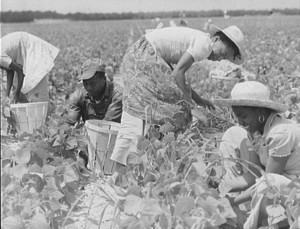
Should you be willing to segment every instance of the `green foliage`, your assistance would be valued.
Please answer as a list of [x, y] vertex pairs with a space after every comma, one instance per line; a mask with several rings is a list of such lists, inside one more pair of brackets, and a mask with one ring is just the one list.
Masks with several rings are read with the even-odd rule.
[[[47, 125], [43, 126], [31, 135], [22, 135], [17, 139], [9, 139], [1, 141], [2, 154], [1, 157], [2, 168], [1, 175], [2, 180], [1, 193], [2, 204], [1, 225], [5, 228], [51, 228], [57, 228], [68, 213], [71, 206], [76, 200], [79, 189], [83, 180], [80, 172], [80, 168], [76, 162], [77, 153], [80, 148], [80, 144], [85, 144], [83, 137], [84, 135], [83, 130], [77, 129], [73, 127], [62, 126], [58, 129], [53, 123], [55, 121], [51, 118]], [[62, 122], [62, 119], [58, 120], [55, 122]]]
[[[82, 86], [78, 82], [79, 69], [85, 58], [102, 57], [113, 69], [116, 74], [114, 80], [118, 80], [118, 70], [127, 46], [140, 37], [145, 29], [154, 28], [149, 20], [132, 21], [107, 21], [47, 24], [47, 26], [32, 23], [28, 24], [2, 25], [2, 34], [20, 30], [27, 31], [40, 37], [61, 48], [55, 65], [50, 74], [51, 115], [46, 125], [38, 129], [31, 135], [25, 134], [18, 136], [12, 124], [10, 131], [12, 136], [8, 138], [1, 136], [1, 228], [59, 228], [63, 225], [71, 229], [74, 222], [71, 212], [76, 210], [77, 203], [81, 201], [80, 187], [91, 180], [84, 180], [76, 161], [78, 151], [84, 149], [86, 142], [84, 130], [80, 126], [70, 127], [64, 125], [62, 118], [66, 112], [66, 101], [75, 88]], [[199, 120], [186, 133], [174, 134], [174, 127], [168, 123], [162, 126], [159, 131], [151, 127], [148, 139], [140, 138], [140, 155], [133, 158], [130, 165], [124, 173], [112, 179], [111, 184], [125, 200], [115, 203], [113, 199], [107, 198], [108, 203], [115, 204], [122, 214], [115, 216], [116, 223], [122, 228], [193, 228], [234, 228], [236, 224], [236, 217], [227, 200], [219, 195], [215, 188], [223, 174], [222, 161], [216, 149], [218, 142], [209, 136], [227, 128], [235, 121], [229, 109], [217, 110], [212, 113], [194, 112]], [[233, 17], [229, 20], [214, 18], [214, 22], [222, 28], [234, 24], [240, 27], [246, 38], [246, 61], [243, 68], [253, 72], [259, 81], [269, 85], [274, 100], [288, 104], [291, 114], [299, 108], [300, 99], [299, 40], [299, 17], [272, 17]], [[233, 85], [209, 78], [209, 72], [213, 66], [212, 62], [194, 63], [188, 74], [192, 86], [201, 96], [208, 98], [229, 97]], [[286, 216], [292, 229], [296, 229], [299, 224], [300, 184], [297, 178], [291, 182], [287, 198]], [[206, 18], [189, 19], [189, 25], [193, 28], [201, 29]], [[6, 118], [10, 115], [6, 105], [9, 101], [1, 103], [1, 112]], [[281, 211], [280, 207], [274, 205], [269, 214]], [[100, 223], [107, 208], [103, 206], [103, 211], [99, 213]], [[95, 223], [99, 225], [99, 218]], [[269, 194], [274, 196], [277, 192]]]
[[[225, 224], [230, 220], [236, 222], [236, 215], [232, 209], [228, 200], [224, 197], [220, 197], [216, 190], [208, 186], [209, 179], [209, 175], [206, 171], [207, 166], [211, 160], [207, 156], [208, 153], [214, 153], [209, 150], [214, 147], [215, 141], [202, 138], [197, 133], [194, 127], [181, 134], [175, 136], [172, 132], [165, 133], [163, 138], [159, 140], [162, 136], [154, 134], [152, 129], [150, 139], [141, 139], [139, 147], [141, 150], [139, 156], [141, 160], [128, 161], [129, 165], [121, 174], [115, 174], [112, 179], [111, 183], [113, 187], [120, 187], [127, 191], [125, 202], [119, 203], [119, 208], [124, 214], [122, 218], [115, 220], [120, 228], [198, 228], [217, 228]], [[196, 140], [192, 139], [193, 136]]]

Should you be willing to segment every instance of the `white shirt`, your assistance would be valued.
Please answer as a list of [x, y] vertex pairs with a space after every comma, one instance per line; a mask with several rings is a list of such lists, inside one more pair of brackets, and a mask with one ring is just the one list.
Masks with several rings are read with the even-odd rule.
[[212, 41], [209, 34], [198, 30], [186, 27], [164, 27], [166, 28], [157, 29], [150, 32], [145, 35], [146, 38], [151, 44], [159, 55], [168, 63], [177, 64], [179, 60], [186, 51], [194, 58], [194, 61], [200, 61], [206, 59], [211, 54], [213, 42]]
[[0, 65], [3, 67], [8, 68], [12, 61], [12, 60], [22, 66], [25, 77], [22, 92], [26, 93], [33, 89], [46, 75], [50, 71], [54, 65], [54, 60], [58, 54], [59, 49], [55, 47], [49, 43], [33, 35], [26, 32], [14, 32], [6, 35], [1, 38], [1, 52]]

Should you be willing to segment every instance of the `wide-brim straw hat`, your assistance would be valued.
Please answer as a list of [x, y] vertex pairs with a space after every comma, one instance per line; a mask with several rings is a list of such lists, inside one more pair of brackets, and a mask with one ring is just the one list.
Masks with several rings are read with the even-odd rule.
[[270, 92], [268, 88], [260, 82], [254, 81], [244, 81], [246, 82], [237, 83], [233, 88], [231, 92], [231, 99], [214, 99], [214, 103], [219, 106], [238, 106], [259, 107], [268, 108], [278, 113], [285, 112], [287, 108], [285, 104], [273, 102], [270, 98]]
[[244, 40], [244, 36], [241, 30], [236, 26], [231, 26], [224, 29], [223, 30], [217, 26], [213, 24], [210, 24], [208, 28], [208, 30], [211, 36], [213, 36], [218, 32], [220, 31], [221, 32], [229, 38], [237, 47], [239, 51], [240, 55], [240, 57], [237, 57], [233, 59], [228, 59], [233, 63], [238, 65], [242, 65], [244, 62]]

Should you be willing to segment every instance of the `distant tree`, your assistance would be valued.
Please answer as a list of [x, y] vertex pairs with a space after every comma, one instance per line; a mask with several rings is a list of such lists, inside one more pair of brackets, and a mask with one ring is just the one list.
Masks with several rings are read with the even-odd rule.
[[[19, 22], [31, 22], [37, 19], [59, 19], [82, 20], [111, 20], [134, 19], [143, 19], [166, 18], [179, 18], [182, 16], [182, 12], [178, 11], [166, 12], [144, 12], [134, 13], [130, 12], [126, 13], [94, 13], [90, 14], [82, 13], [75, 13], [61, 14], [54, 11], [47, 11], [43, 12], [37, 11], [8, 11], [0, 13], [0, 22], [4, 23]], [[224, 17], [223, 11], [219, 10], [212, 10], [210, 11], [184, 11], [185, 18], [200, 17]], [[228, 11], [227, 13], [232, 16], [255, 15], [270, 15], [270, 10], [257, 10], [259, 11], [251, 10], [236, 10], [234, 11]], [[300, 15], [300, 9], [272, 9], [271, 11], [274, 13], [279, 13], [285, 15]]]

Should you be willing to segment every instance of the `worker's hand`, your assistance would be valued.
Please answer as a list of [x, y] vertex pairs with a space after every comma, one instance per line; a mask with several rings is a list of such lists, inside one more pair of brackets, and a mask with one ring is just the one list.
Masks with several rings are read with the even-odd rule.
[[192, 94], [190, 89], [188, 89], [183, 93], [184, 97], [183, 100], [187, 102], [188, 102], [188, 104], [192, 107], [194, 107], [196, 105], [193, 99], [192, 98]]
[[14, 99], [16, 103], [19, 101], [20, 94], [21, 92], [21, 88], [22, 90], [25, 75], [24, 74], [23, 69], [19, 69], [21, 70], [17, 70], [17, 72], [18, 80], [17, 85], [13, 99]]
[[13, 98], [9, 97], [10, 96], [5, 96], [3, 102], [3, 103], [8, 104], [10, 104], [14, 103], [14, 102]]
[[194, 101], [192, 99], [191, 95], [184, 95], [184, 101], [188, 102], [192, 107], [194, 105]]
[[17, 103], [19, 101], [20, 93], [17, 93], [15, 92], [12, 98], [12, 103]]
[[197, 105], [207, 108], [211, 110], [215, 110], [215, 106], [214, 105], [211, 101], [201, 98], [201, 100], [197, 102]]

